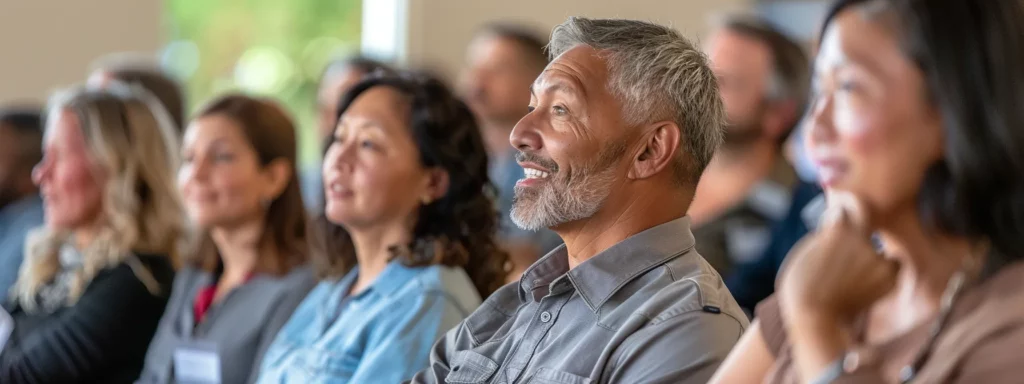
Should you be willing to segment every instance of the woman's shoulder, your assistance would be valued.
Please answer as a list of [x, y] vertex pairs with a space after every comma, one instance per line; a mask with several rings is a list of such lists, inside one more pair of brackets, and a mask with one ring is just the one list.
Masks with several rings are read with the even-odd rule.
[[406, 293], [420, 297], [443, 300], [459, 308], [475, 308], [480, 305], [481, 299], [470, 278], [463, 268], [440, 265], [433, 265], [424, 267], [420, 267], [413, 282], [415, 286]]
[[301, 292], [303, 295], [311, 290], [317, 283], [313, 270], [307, 263], [293, 268], [281, 275], [265, 275], [259, 281], [266, 286], [266, 290], [278, 292], [285, 294], [292, 292]]
[[949, 326], [939, 334], [932, 352], [932, 357], [921, 376], [921, 382], [944, 382], [946, 378], [957, 375], [972, 382], [995, 382], [1024, 374], [1024, 365], [1021, 365], [1016, 353], [1024, 342], [1024, 300], [1024, 262], [1015, 262], [1005, 266], [975, 289], [967, 292], [960, 303], [956, 305]]

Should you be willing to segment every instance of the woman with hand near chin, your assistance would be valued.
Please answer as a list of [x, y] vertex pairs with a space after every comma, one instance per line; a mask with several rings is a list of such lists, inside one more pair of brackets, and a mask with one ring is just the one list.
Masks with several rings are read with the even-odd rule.
[[[717, 383], [877, 383], [881, 382], [980, 383], [1019, 382], [1024, 375], [1024, 359], [1016, 352], [1024, 342], [1024, 138], [1024, 49], [1024, 6], [1014, 1], [847, 0], [836, 3], [827, 19], [815, 67], [813, 103], [806, 141], [819, 168], [830, 206], [821, 228], [794, 248], [781, 275], [778, 295], [759, 306], [756, 321], [712, 380]], [[882, 239], [880, 251], [871, 240], [875, 233]]]

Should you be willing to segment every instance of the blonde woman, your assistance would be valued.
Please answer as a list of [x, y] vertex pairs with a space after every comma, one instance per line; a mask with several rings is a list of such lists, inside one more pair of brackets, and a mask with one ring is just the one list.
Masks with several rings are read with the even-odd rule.
[[32, 177], [40, 187], [45, 205], [45, 227], [30, 237], [24, 262], [7, 308], [15, 322], [13, 332], [0, 353], [0, 383], [69, 382], [125, 383], [133, 381], [139, 374], [146, 349], [166, 305], [173, 277], [172, 260], [186, 230], [184, 213], [176, 193], [173, 174], [178, 163], [176, 144], [166, 112], [144, 91], [115, 87], [103, 91], [75, 89], [58, 94], [51, 104], [44, 139], [45, 155]]

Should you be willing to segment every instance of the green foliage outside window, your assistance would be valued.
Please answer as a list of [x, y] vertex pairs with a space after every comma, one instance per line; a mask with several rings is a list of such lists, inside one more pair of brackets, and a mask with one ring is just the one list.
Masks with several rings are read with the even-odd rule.
[[310, 165], [318, 156], [315, 134], [316, 87], [322, 70], [330, 59], [357, 52], [361, 27], [361, 0], [166, 0], [170, 41], [163, 54], [163, 63], [186, 82], [190, 105], [193, 109], [225, 91], [240, 90], [277, 99], [290, 111], [298, 126], [300, 165]]

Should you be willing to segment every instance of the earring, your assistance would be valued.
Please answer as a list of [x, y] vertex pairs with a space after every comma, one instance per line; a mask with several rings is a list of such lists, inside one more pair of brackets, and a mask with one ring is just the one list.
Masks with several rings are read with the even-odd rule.
[[421, 197], [421, 201], [422, 205], [428, 205], [432, 202], [432, 198], [428, 195], [424, 195]]

